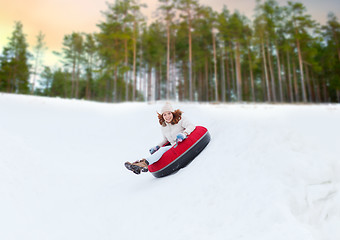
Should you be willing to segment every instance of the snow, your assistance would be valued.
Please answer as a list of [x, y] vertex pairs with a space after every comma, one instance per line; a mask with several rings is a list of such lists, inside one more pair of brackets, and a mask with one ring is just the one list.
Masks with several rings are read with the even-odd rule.
[[164, 102], [106, 104], [85, 101], [15, 95], [0, 93], [0, 240], [62, 240], [160, 239], [164, 240], [211, 239], [216, 240], [340, 240], [340, 105], [223, 104], [173, 103], [175, 108], [180, 108], [193, 123], [207, 127], [212, 137], [210, 144], [190, 165], [173, 175], [156, 180], [150, 173], [135, 175], [124, 168], [123, 162], [136, 160], [148, 155], [148, 149], [160, 141], [161, 135], [155, 111], [160, 110]]

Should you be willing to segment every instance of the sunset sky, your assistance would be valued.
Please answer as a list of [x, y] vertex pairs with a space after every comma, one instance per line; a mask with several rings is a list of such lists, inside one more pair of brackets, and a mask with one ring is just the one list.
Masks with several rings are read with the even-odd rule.
[[[0, 52], [7, 45], [8, 39], [13, 31], [15, 21], [22, 21], [24, 32], [27, 36], [27, 40], [31, 48], [35, 43], [37, 34], [41, 31], [45, 34], [45, 41], [49, 50], [45, 54], [45, 60], [50, 66], [55, 60], [50, 52], [60, 50], [62, 46], [62, 42], [64, 35], [74, 32], [81, 32], [92, 33], [98, 31], [97, 24], [104, 19], [101, 12], [107, 9], [106, 4], [107, 0], [0, 0]], [[312, 18], [323, 24], [326, 22], [327, 14], [332, 11], [340, 18], [340, 0], [300, 0], [307, 8], [307, 13], [312, 15]], [[251, 19], [254, 13], [255, 0], [199, 0], [200, 4], [211, 6], [215, 10], [220, 12], [224, 4], [232, 12], [236, 9]], [[141, 11], [151, 22], [158, 5], [158, 0], [141, 0], [141, 3], [145, 3], [149, 6]], [[278, 0], [280, 5], [286, 5], [287, 0]], [[111, 0], [107, 2], [115, 2]]]

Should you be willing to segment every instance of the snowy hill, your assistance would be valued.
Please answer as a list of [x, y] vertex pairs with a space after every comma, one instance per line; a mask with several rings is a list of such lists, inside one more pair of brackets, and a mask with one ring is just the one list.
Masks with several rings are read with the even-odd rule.
[[123, 163], [147, 156], [149, 148], [160, 141], [161, 135], [155, 112], [164, 104], [131, 103], [109, 104], [4, 94], [0, 94], [0, 240], [120, 240], [140, 239], [185, 240], [189, 239], [236, 240], [340, 240], [340, 105], [299, 105], [231, 104], [221, 105], [174, 103], [174, 108], [180, 108], [193, 123], [207, 127], [212, 137], [210, 144], [189, 166], [168, 177], [156, 179], [150, 173], [135, 175], [124, 168]]

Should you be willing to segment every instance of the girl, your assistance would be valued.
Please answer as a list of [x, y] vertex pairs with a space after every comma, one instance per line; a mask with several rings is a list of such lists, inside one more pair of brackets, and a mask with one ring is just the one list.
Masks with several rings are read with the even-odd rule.
[[[129, 170], [133, 171], [136, 174], [140, 174], [140, 172], [148, 172], [148, 165], [157, 162], [161, 158], [163, 154], [171, 148], [175, 144], [183, 141], [195, 128], [193, 124], [184, 118], [182, 116], [182, 112], [178, 109], [174, 111], [170, 103], [166, 103], [163, 107], [160, 115], [158, 112], [158, 117], [160, 125], [162, 126], [161, 129], [163, 136], [163, 140], [157, 145], [148, 151], [152, 154], [148, 158], [137, 161], [132, 163], [128, 162], [125, 163], [125, 167]], [[168, 142], [172, 145], [170, 146], [162, 146]]]

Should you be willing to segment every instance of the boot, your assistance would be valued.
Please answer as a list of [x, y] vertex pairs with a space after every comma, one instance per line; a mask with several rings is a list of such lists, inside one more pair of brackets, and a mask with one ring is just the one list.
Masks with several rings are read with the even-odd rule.
[[128, 162], [125, 163], [125, 167], [129, 170], [133, 171], [136, 174], [140, 174], [142, 170], [142, 172], [148, 172], [148, 166], [149, 164], [147, 160], [145, 159], [141, 159], [143, 160], [136, 161], [132, 163]]
[[142, 160], [137, 161], [131, 164], [137, 166], [138, 166], [142, 172], [148, 172], [148, 166], [149, 164], [147, 160], [146, 159], [142, 159]]

